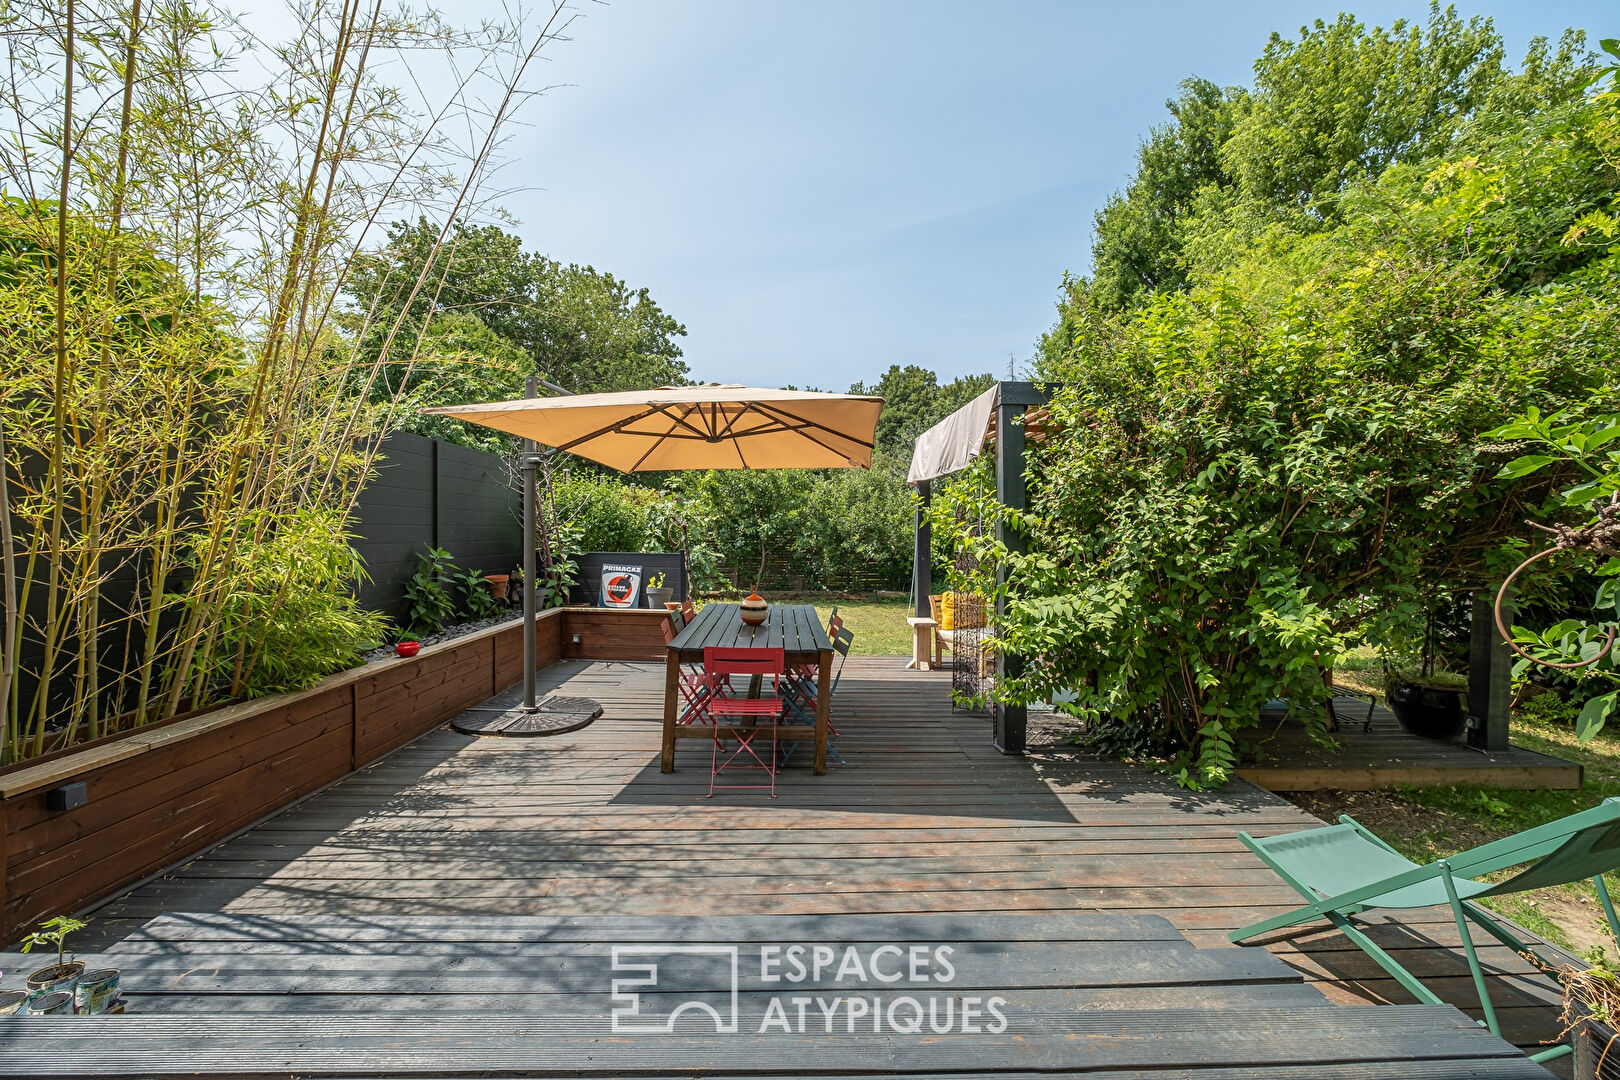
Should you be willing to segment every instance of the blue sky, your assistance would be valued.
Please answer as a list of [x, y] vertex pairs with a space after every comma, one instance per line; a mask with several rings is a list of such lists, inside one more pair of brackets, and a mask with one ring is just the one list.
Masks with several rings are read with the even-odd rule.
[[[1334, 3], [766, 3], [616, 0], [581, 4], [582, 16], [550, 53], [539, 78], [560, 85], [525, 108], [501, 182], [529, 185], [504, 199], [527, 245], [564, 261], [588, 263], [642, 286], [687, 327], [686, 357], [695, 378], [842, 389], [895, 363], [927, 365], [947, 377], [1023, 364], [1049, 324], [1062, 274], [1087, 271], [1093, 213], [1125, 181], [1144, 133], [1165, 119], [1164, 102], [1188, 74], [1245, 86], [1268, 35], [1338, 13]], [[1582, 26], [1593, 38], [1620, 33], [1620, 18], [1612, 4], [1540, 2], [1460, 8], [1494, 17], [1516, 60], [1531, 36]], [[1425, 5], [1377, 3], [1351, 9], [1370, 24], [1426, 16]]]

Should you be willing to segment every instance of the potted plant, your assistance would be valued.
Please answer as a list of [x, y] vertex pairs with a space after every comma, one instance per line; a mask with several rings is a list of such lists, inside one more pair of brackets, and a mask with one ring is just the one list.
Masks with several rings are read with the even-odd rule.
[[1423, 637], [1416, 664], [1385, 665], [1385, 693], [1388, 704], [1403, 729], [1417, 736], [1439, 740], [1454, 740], [1464, 733], [1467, 720], [1464, 698], [1468, 690], [1467, 676], [1446, 670], [1437, 661], [1435, 612], [1432, 606], [1425, 616]]
[[40, 929], [24, 938], [22, 944], [22, 952], [27, 953], [40, 946], [53, 947], [57, 950], [57, 963], [36, 970], [26, 979], [31, 1001], [52, 993], [67, 993], [70, 997], [86, 967], [81, 961], [65, 961], [65, 943], [68, 935], [84, 928], [85, 923], [66, 916], [57, 916], [42, 923]]
[[1565, 1034], [1574, 1037], [1576, 1080], [1594, 1080], [1598, 1078], [1620, 1078], [1620, 1035], [1616, 1032], [1620, 1019], [1620, 973], [1608, 964], [1604, 949], [1596, 946], [1584, 956], [1589, 966], [1583, 970], [1563, 972], [1561, 976], [1564, 985], [1563, 1018], [1566, 1025]]
[[673, 589], [666, 586], [666, 576], [664, 572], [659, 571], [652, 574], [647, 578], [645, 589], [648, 607], [655, 609], [666, 606], [673, 598]]
[[1426, 671], [1419, 667], [1397, 667], [1389, 670], [1386, 678], [1385, 689], [1388, 704], [1403, 729], [1417, 736], [1439, 740], [1451, 740], [1460, 736], [1465, 729], [1467, 717], [1463, 702], [1469, 688], [1466, 675], [1430, 669]]
[[496, 601], [503, 601], [507, 599], [510, 587], [510, 574], [488, 574], [483, 577], [488, 586], [492, 599]]

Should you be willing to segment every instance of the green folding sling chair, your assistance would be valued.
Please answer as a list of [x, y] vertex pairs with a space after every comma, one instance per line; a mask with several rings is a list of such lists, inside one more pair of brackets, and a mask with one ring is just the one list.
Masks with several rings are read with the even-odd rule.
[[[1362, 911], [1448, 905], [1454, 915], [1488, 1029], [1496, 1036], [1501, 1033], [1468, 925], [1470, 920], [1553, 977], [1558, 967], [1507, 930], [1472, 900], [1554, 886], [1592, 877], [1612, 933], [1620, 940], [1620, 923], [1601, 875], [1620, 866], [1620, 798], [1608, 798], [1599, 806], [1424, 866], [1413, 863], [1346, 814], [1339, 824], [1262, 838], [1239, 833], [1245, 845], [1309, 902], [1304, 906], [1230, 933], [1235, 944], [1277, 930], [1326, 918], [1420, 1001], [1441, 1005], [1441, 1000], [1349, 920]], [[1504, 881], [1491, 884], [1474, 878], [1517, 867], [1524, 868]], [[1546, 1061], [1572, 1051], [1564, 1044], [1532, 1056]]]

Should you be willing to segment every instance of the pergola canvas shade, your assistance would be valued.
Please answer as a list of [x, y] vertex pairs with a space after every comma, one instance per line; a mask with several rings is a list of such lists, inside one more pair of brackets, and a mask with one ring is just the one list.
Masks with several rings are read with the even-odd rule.
[[628, 472], [682, 470], [870, 467], [875, 430], [882, 398], [713, 384], [695, 386], [540, 398], [427, 409], [428, 413], [450, 416], [523, 437]]

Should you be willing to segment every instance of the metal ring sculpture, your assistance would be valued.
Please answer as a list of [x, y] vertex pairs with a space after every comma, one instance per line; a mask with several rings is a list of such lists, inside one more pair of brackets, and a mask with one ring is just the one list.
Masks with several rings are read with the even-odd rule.
[[1620, 532], [1620, 493], [1616, 493], [1607, 506], [1599, 508], [1596, 522], [1582, 528], [1533, 526], [1553, 533], [1556, 538], [1554, 545], [1526, 559], [1510, 573], [1499, 590], [1493, 608], [1495, 623], [1500, 635], [1514, 653], [1536, 664], [1554, 669], [1571, 670], [1592, 666], [1604, 659], [1614, 648], [1620, 623], [1611, 625], [1604, 644], [1597, 654], [1585, 660], [1565, 663], [1542, 660], [1527, 653], [1515, 642], [1504, 624], [1502, 606], [1507, 592], [1518, 575], [1538, 560], [1564, 550], [1584, 550], [1596, 554], [1620, 557], [1620, 551], [1611, 546]]

